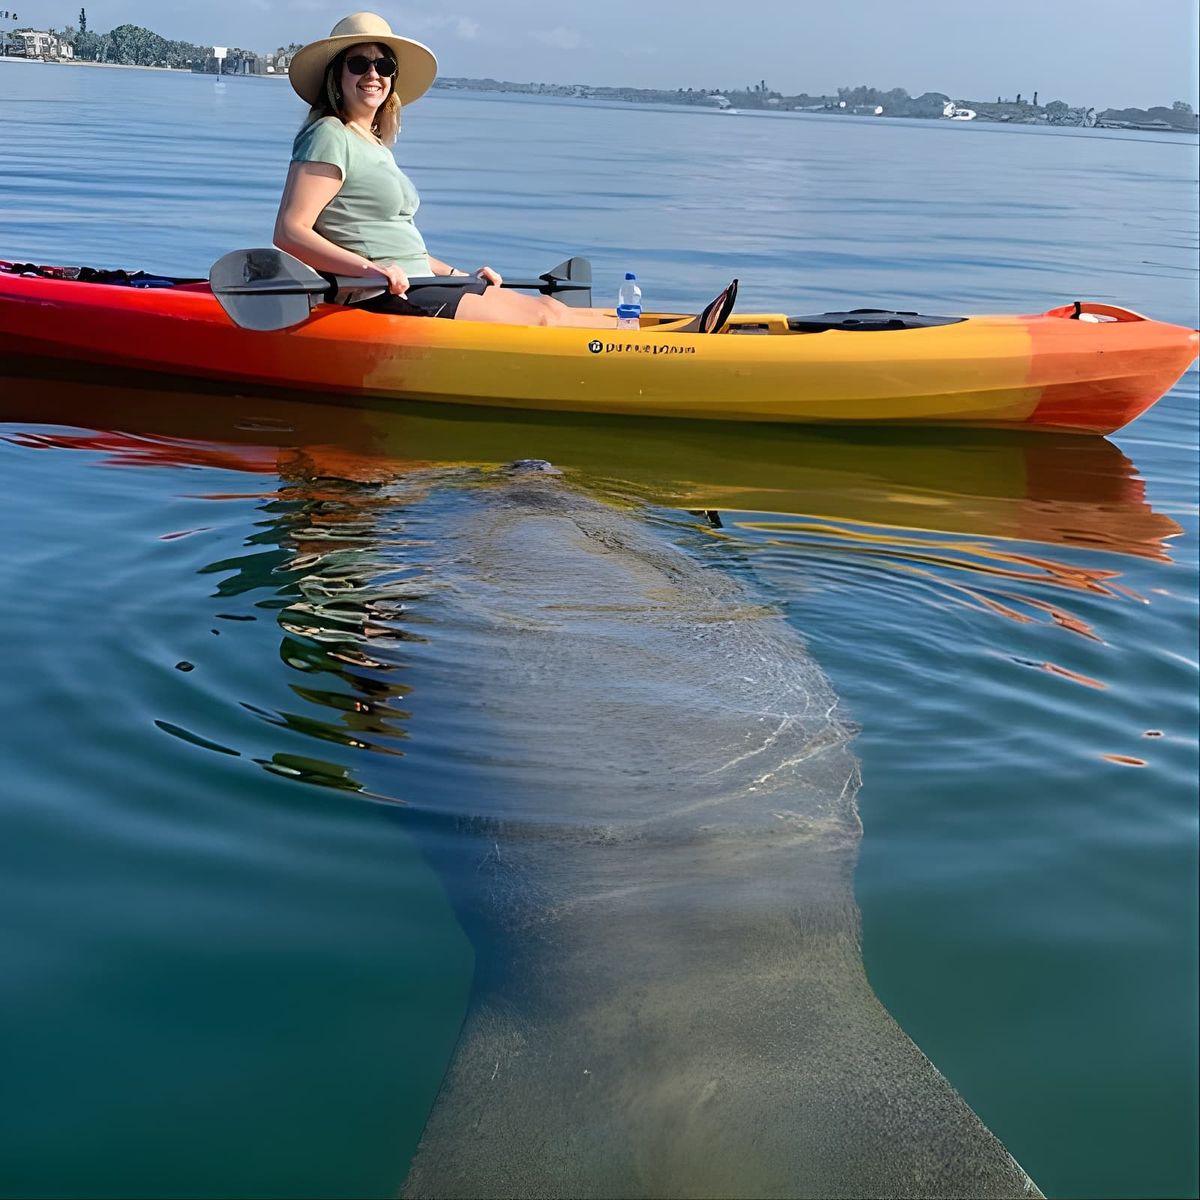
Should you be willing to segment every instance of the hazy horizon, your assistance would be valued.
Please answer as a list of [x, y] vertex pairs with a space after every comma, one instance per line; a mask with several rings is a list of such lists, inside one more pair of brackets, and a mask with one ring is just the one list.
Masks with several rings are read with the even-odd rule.
[[[772, 0], [735, 12], [714, 0], [662, 0], [653, 8], [613, 5], [597, 20], [595, 7], [576, 0], [507, 0], [456, 0], [452, 11], [433, 17], [417, 4], [371, 3], [397, 33], [424, 41], [436, 52], [441, 75], [554, 84], [740, 90], [764, 81], [782, 94], [833, 94], [841, 86], [944, 92], [956, 99], [1028, 98], [1116, 108], [1161, 105], [1183, 100], [1198, 108], [1196, 53], [1200, 8], [1194, 0], [1144, 0], [1134, 15], [1124, 0], [1093, 0], [1085, 7], [1046, 4], [1044, 0], [1010, 0], [1001, 11], [957, 8], [924, 0], [901, 6], [886, 0], [860, 0], [852, 6], [820, 6]], [[90, 28], [101, 33], [123, 23], [142, 24], [167, 38], [269, 51], [293, 41], [303, 43], [322, 37], [351, 7], [314, 0], [210, 0], [202, 9], [173, 0], [114, 0], [85, 6]], [[23, 25], [58, 28], [78, 24], [79, 0], [53, 0], [17, 8]]]

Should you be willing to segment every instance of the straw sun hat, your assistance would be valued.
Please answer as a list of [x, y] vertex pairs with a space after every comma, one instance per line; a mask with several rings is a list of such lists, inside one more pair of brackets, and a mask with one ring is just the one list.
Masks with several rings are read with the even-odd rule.
[[293, 56], [289, 68], [289, 79], [297, 94], [310, 104], [315, 104], [322, 91], [326, 67], [340, 51], [357, 44], [372, 43], [387, 47], [398, 63], [394, 93], [403, 105], [409, 104], [424, 94], [433, 83], [437, 70], [437, 62], [433, 52], [419, 42], [394, 34], [385, 19], [373, 13], [360, 12], [342, 19], [333, 27], [330, 36], [306, 45]]

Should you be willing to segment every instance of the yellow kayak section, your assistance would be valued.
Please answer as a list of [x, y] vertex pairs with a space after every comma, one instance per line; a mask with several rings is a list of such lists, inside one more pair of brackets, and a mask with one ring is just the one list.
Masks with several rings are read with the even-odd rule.
[[264, 333], [235, 326], [205, 284], [149, 289], [0, 273], [0, 352], [185, 379], [217, 380], [242, 387], [281, 389], [321, 397], [363, 397], [459, 403], [513, 409], [751, 422], [961, 424], [1109, 433], [1129, 422], [1168, 391], [1197, 356], [1198, 332], [1106, 304], [1077, 303], [1034, 315], [967, 316], [925, 326], [889, 329], [799, 328], [783, 314], [738, 314], [717, 334], [681, 333], [679, 314], [646, 314], [638, 331], [514, 326], [385, 315], [321, 304], [298, 326]]

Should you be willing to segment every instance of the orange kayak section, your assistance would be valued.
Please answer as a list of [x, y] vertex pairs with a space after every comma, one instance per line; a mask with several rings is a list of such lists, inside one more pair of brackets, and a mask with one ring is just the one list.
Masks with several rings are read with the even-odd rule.
[[515, 409], [763, 422], [979, 425], [1108, 434], [1128, 423], [1167, 393], [1198, 355], [1198, 331], [1152, 320], [1117, 306], [1086, 303], [1032, 315], [971, 316], [952, 323], [897, 330], [796, 332], [782, 314], [736, 314], [721, 335], [683, 334], [665, 328], [678, 314], [644, 315], [641, 330], [554, 329], [391, 316], [320, 304], [303, 324], [277, 332], [247, 331], [234, 324], [204, 284], [142, 288], [0, 273], [0, 353], [192, 380], [305, 393], [310, 399], [355, 397], [446, 402]]

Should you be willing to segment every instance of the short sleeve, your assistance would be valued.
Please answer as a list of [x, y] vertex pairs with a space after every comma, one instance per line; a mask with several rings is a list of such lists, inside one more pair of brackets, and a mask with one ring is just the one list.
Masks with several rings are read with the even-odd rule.
[[347, 135], [340, 121], [335, 118], [324, 118], [301, 130], [293, 143], [292, 162], [321, 162], [336, 166], [345, 180], [347, 174], [348, 158]]

